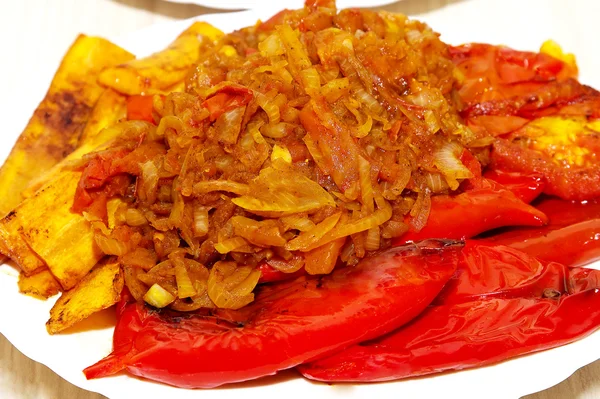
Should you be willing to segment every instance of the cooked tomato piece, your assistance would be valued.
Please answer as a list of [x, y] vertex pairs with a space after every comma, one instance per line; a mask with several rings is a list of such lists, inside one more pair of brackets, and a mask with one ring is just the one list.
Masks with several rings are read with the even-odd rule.
[[561, 81], [577, 76], [577, 68], [547, 54], [517, 51], [504, 47], [485, 44], [468, 44], [462, 46], [450, 47], [450, 53], [463, 78], [459, 90], [459, 94], [463, 102], [469, 107], [477, 104], [490, 103], [508, 99], [513, 100], [517, 97], [531, 97], [532, 93], [555, 81]]
[[252, 91], [242, 86], [229, 85], [221, 88], [211, 96], [206, 99], [202, 104], [202, 106], [208, 109], [210, 113], [210, 118], [211, 122], [216, 120], [223, 114], [235, 108], [244, 106], [252, 100], [253, 96]]
[[152, 112], [153, 112], [153, 96], [131, 95], [127, 100], [127, 120], [141, 120], [150, 122], [155, 123]]
[[541, 174], [547, 181], [545, 192], [569, 200], [583, 200], [590, 199], [600, 196], [600, 161], [597, 157], [600, 149], [600, 121], [589, 119], [583, 116], [551, 116], [533, 120], [522, 128], [512, 133], [504, 138], [500, 138], [495, 141], [491, 159], [493, 167], [521, 173], [534, 173]]

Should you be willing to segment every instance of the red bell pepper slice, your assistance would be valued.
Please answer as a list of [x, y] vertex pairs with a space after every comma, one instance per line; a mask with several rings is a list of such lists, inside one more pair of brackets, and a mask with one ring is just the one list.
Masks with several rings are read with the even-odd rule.
[[445, 305], [468, 302], [484, 298], [537, 298], [575, 293], [593, 287], [600, 287], [600, 271], [590, 269], [576, 268], [571, 269], [559, 263], [539, 260], [516, 249], [496, 244], [484, 243], [474, 240], [469, 240], [465, 246], [456, 272], [432, 304], [437, 305]]
[[492, 364], [512, 357], [544, 350], [567, 344], [590, 334], [600, 326], [600, 292], [590, 290], [556, 300], [523, 298], [482, 300], [468, 303], [433, 307], [412, 323], [377, 344], [366, 346], [355, 346], [339, 355], [310, 364], [299, 368], [302, 374], [309, 379], [332, 382], [365, 382], [386, 381], [418, 376], [452, 370], [459, 370]]
[[509, 231], [496, 236], [488, 237], [484, 240], [497, 244], [506, 245], [544, 260], [558, 262], [572, 267], [584, 265], [600, 259], [600, 219], [593, 219], [562, 227], [551, 226], [540, 229]]
[[431, 197], [431, 208], [429, 218], [424, 228], [419, 231], [410, 230], [393, 243], [397, 245], [406, 242], [436, 237], [454, 239], [463, 239], [473, 237], [486, 231], [505, 226], [542, 226], [547, 222], [547, 218], [542, 212], [527, 204], [515, 196], [511, 191], [493, 184], [469, 190], [455, 196], [441, 195]]
[[302, 277], [294, 281], [263, 287], [252, 304], [236, 312], [216, 310], [211, 316], [175, 314], [153, 311], [139, 303], [123, 305], [114, 336], [114, 353], [83, 371], [89, 379], [110, 375], [124, 369], [135, 375], [181, 387], [192, 388], [205, 388], [262, 377], [336, 351], [362, 341], [375, 338], [394, 329], [416, 317], [432, 301], [455, 271], [462, 243], [453, 241], [430, 240], [422, 243], [395, 248], [363, 261], [357, 267], [339, 269], [324, 277]]
[[497, 182], [510, 191], [518, 198], [526, 203], [530, 203], [540, 195], [541, 195], [546, 185], [545, 181], [541, 175], [535, 174], [525, 174], [513, 172], [509, 172], [496, 169], [488, 169], [484, 174], [484, 178]]
[[[357, 345], [330, 357], [298, 367], [306, 378], [330, 382], [353, 381], [369, 382], [393, 380], [451, 370], [458, 370], [490, 364], [523, 354], [535, 352], [566, 344], [590, 334], [600, 326], [600, 293], [596, 288], [600, 287], [600, 272], [587, 269], [569, 269], [555, 263], [544, 264], [506, 247], [487, 247], [477, 244], [468, 244], [459, 265], [456, 279], [449, 283], [436, 303], [411, 323], [380, 339]], [[563, 274], [553, 274], [558, 268]]]
[[534, 206], [546, 214], [549, 219], [549, 226], [566, 226], [588, 220], [600, 218], [600, 200], [572, 201], [568, 201], [553, 197], [544, 196], [537, 201]]
[[596, 201], [574, 202], [566, 201], [554, 198], [545, 198], [535, 206], [542, 211], [549, 217], [549, 225], [541, 228], [528, 228], [512, 229], [483, 239], [486, 241], [496, 244], [510, 246], [542, 260], [558, 262], [571, 267], [584, 265], [596, 260], [600, 259], [600, 202]]

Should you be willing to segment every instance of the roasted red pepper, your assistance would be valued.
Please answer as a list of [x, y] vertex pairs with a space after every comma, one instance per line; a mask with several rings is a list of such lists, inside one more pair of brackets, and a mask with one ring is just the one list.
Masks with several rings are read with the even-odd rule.
[[422, 243], [398, 247], [363, 261], [357, 267], [339, 269], [324, 277], [302, 277], [294, 281], [263, 287], [252, 304], [236, 312], [218, 310], [209, 315], [185, 315], [155, 311], [138, 302], [122, 306], [114, 337], [114, 352], [103, 360], [83, 371], [89, 379], [110, 375], [124, 369], [135, 375], [186, 388], [209, 387], [266, 376], [342, 349], [356, 343], [381, 336], [416, 317], [432, 301], [455, 271], [462, 243], [453, 241], [430, 240]]
[[495, 235], [483, 238], [486, 241], [512, 247], [543, 260], [559, 262], [568, 266], [581, 266], [596, 260], [600, 258], [600, 205], [598, 201], [573, 202], [552, 198], [545, 198], [537, 203], [536, 207], [544, 212], [549, 218], [548, 226], [537, 228], [529, 228], [511, 229]]
[[433, 307], [415, 321], [377, 344], [366, 346], [356, 346], [341, 354], [300, 368], [301, 373], [309, 379], [332, 382], [369, 382], [394, 380], [452, 370], [459, 370], [491, 364], [510, 358], [567, 344], [590, 334], [600, 326], [600, 292], [590, 290], [559, 299], [535, 299], [525, 298], [484, 300], [461, 304]]
[[442, 238], [461, 239], [473, 237], [486, 231], [505, 226], [543, 226], [548, 220], [543, 213], [519, 199], [511, 191], [495, 184], [488, 184], [479, 188], [475, 188], [454, 196], [440, 195], [432, 197], [430, 214], [426, 226], [419, 231], [410, 230], [396, 241], [395, 245], [405, 242], [437, 237]]
[[[458, 370], [490, 364], [520, 355], [543, 350], [566, 344], [590, 334], [600, 326], [600, 292], [596, 288], [600, 287], [599, 271], [583, 269], [571, 269], [555, 264], [544, 264], [508, 248], [483, 246], [470, 244], [465, 249], [454, 283], [449, 284], [433, 306], [408, 325], [380, 339], [358, 345], [330, 357], [298, 367], [302, 374], [308, 378], [323, 381], [358, 381], [365, 382], [393, 380], [451, 370]], [[554, 275], [558, 269], [562, 274]]]
[[484, 174], [484, 178], [497, 182], [510, 191], [518, 198], [526, 203], [530, 203], [540, 195], [542, 194], [546, 184], [543, 176], [536, 174], [525, 174], [513, 172], [508, 172], [495, 169], [488, 169]]
[[470, 240], [464, 248], [456, 273], [446, 285], [433, 303], [437, 305], [445, 305], [468, 302], [484, 298], [530, 298], [553, 297], [559, 295], [576, 293], [589, 288], [600, 287], [600, 271], [580, 268], [570, 268], [556, 262], [541, 261], [516, 249], [500, 245], [491, 244]]

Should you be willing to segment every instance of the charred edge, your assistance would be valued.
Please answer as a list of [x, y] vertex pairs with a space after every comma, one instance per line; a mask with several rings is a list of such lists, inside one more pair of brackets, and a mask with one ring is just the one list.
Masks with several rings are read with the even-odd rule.
[[34, 114], [52, 134], [46, 134], [44, 139], [38, 140], [31, 137], [22, 136], [18, 141], [27, 148], [44, 148], [44, 153], [56, 159], [62, 159], [71, 152], [76, 146], [80, 135], [92, 109], [90, 105], [86, 104], [84, 100], [84, 95], [78, 91], [63, 91], [56, 93], [49, 93], [40, 106]]
[[10, 222], [16, 215], [16, 211], [15, 210], [11, 210], [4, 218], [5, 223], [6, 222]]
[[323, 285], [323, 277], [321, 274], [318, 278], [316, 286], [317, 289], [321, 288]]
[[427, 239], [415, 242], [411, 242], [399, 247], [391, 248], [396, 254], [404, 256], [414, 256], [439, 253], [441, 251], [454, 249], [455, 250], [462, 249], [465, 245], [465, 240], [443, 239]]

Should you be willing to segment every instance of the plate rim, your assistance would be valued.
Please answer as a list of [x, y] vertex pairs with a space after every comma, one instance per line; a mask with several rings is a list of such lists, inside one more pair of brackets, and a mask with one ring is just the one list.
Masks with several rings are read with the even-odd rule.
[[[17, 339], [9, 332], [3, 327], [4, 323], [0, 321], [0, 331], [15, 348], [24, 355], [36, 362], [42, 364], [70, 383], [82, 389], [101, 394], [113, 399], [120, 398], [103, 389], [102, 384], [96, 384], [89, 381], [74, 378], [72, 373], [57, 370], [51, 359], [46, 359], [43, 353], [36, 353], [22, 344], [21, 340]], [[108, 38], [117, 43], [126, 43], [136, 36], [146, 32], [167, 29], [180, 31], [179, 28], [199, 19], [210, 20], [221, 18], [241, 17], [246, 18], [264, 16], [265, 11], [270, 13], [271, 9], [260, 11], [264, 14], [259, 13], [255, 10], [249, 10], [232, 13], [222, 13], [208, 14], [184, 20], [155, 24], [139, 30], [120, 38], [116, 37]], [[538, 378], [527, 387], [528, 392], [513, 393], [519, 395], [524, 395], [546, 389], [563, 381], [580, 368], [600, 358], [600, 354], [569, 362], [567, 366], [561, 365], [561, 377], [545, 378]], [[600, 338], [600, 330], [588, 337], [563, 347], [549, 350], [540, 353], [556, 351], [572, 345], [584, 342], [595, 336]], [[50, 305], [57, 299], [55, 297], [45, 303]], [[0, 273], [0, 281], [4, 278], [5, 273]], [[143, 382], [157, 386], [158, 384], [148, 381]], [[519, 359], [502, 362], [507, 364]], [[525, 356], [534, 357], [541, 353]], [[397, 381], [389, 384], [401, 383], [404, 381]], [[138, 379], [127, 375], [125, 378]], [[16, 288], [16, 278], [13, 282]], [[427, 377], [431, 380], [437, 377]], [[462, 371], [461, 373], [467, 373], [470, 371]], [[7, 266], [0, 266], [1, 269]]]

